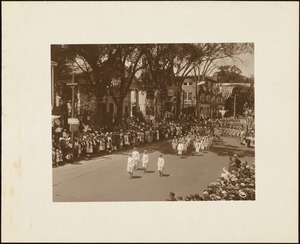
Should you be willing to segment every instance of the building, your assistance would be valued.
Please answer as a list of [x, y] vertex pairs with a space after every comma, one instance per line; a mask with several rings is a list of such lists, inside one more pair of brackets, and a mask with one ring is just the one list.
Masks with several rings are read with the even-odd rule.
[[182, 103], [182, 112], [186, 114], [192, 114], [196, 116], [202, 116], [212, 118], [220, 117], [219, 110], [223, 109], [225, 101], [222, 95], [219, 91], [218, 83], [216, 79], [212, 77], [206, 77], [204, 81], [198, 82], [198, 77], [194, 76], [187, 76], [184, 81], [182, 87], [182, 95], [181, 99]]
[[[110, 89], [114, 89], [113, 87], [121, 81], [117, 79], [112, 79], [111, 84], [111, 88], [106, 90], [105, 95], [99, 100], [89, 87], [90, 83], [89, 80], [92, 74], [88, 74], [80, 70], [74, 70], [73, 72], [52, 80], [53, 92], [52, 96], [54, 100], [53, 114], [62, 116], [64, 122], [67, 123], [68, 113], [68, 103], [70, 103], [72, 98], [72, 91], [67, 84], [73, 82], [78, 84], [75, 88], [75, 108], [76, 116], [90, 117], [89, 114], [98, 111], [102, 116], [96, 119], [101, 123], [109, 123], [116, 117], [117, 111], [117, 107], [114, 102]], [[130, 87], [130, 90], [124, 99], [122, 111], [123, 111], [123, 116], [133, 115], [141, 109], [145, 111], [145, 99], [146, 95], [139, 91], [138, 82], [135, 77]]]

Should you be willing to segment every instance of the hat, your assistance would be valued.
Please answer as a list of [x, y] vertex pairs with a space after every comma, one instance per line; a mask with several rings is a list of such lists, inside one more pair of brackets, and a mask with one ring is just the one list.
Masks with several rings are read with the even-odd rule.
[[238, 157], [237, 154], [234, 154], [233, 157], [236, 158]]
[[170, 192], [169, 196], [175, 196], [175, 193], [174, 192]]
[[247, 197], [247, 194], [243, 191], [240, 190], [239, 192], [239, 196], [244, 199]]

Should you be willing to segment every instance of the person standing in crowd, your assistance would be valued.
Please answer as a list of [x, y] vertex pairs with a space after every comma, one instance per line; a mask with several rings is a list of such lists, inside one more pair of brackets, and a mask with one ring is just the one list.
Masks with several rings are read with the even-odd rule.
[[238, 158], [237, 154], [234, 154], [233, 156], [233, 160], [235, 164], [235, 166], [239, 168], [241, 166], [241, 162]]
[[146, 151], [145, 149], [142, 157], [142, 166], [145, 174], [146, 172], [147, 174], [147, 170], [149, 159], [149, 157], [147, 153], [147, 149]]
[[160, 176], [160, 178], [163, 174], [165, 163], [165, 161], [162, 154], [160, 154], [160, 155], [157, 162], [158, 170]]
[[127, 171], [129, 174], [129, 178], [132, 179], [133, 177], [134, 166], [134, 162], [131, 152], [128, 157], [127, 164]]
[[134, 149], [132, 153], [132, 155], [134, 162], [135, 170], [139, 169], [138, 168], [138, 164], [140, 156], [138, 151], [137, 150], [135, 146]]
[[60, 150], [58, 149], [56, 149], [55, 162], [55, 166], [58, 167], [60, 162]]

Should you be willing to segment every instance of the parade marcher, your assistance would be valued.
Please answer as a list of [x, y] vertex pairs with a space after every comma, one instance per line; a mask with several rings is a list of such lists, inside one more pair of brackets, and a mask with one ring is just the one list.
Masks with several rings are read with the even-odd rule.
[[134, 162], [135, 170], [139, 169], [138, 168], [138, 164], [140, 156], [138, 151], [137, 150], [135, 146], [134, 149], [132, 153], [132, 155]]
[[198, 139], [195, 144], [195, 155], [199, 155], [200, 151], [200, 142]]
[[134, 166], [134, 162], [131, 152], [128, 157], [127, 164], [127, 171], [129, 174], [130, 179], [134, 178], [133, 177]]
[[200, 150], [203, 152], [205, 148], [204, 143], [204, 139], [202, 138], [200, 142]]
[[160, 178], [163, 174], [164, 169], [165, 161], [162, 154], [160, 154], [160, 155], [157, 162], [158, 170], [160, 176]]
[[147, 153], [147, 149], [146, 151], [145, 149], [142, 157], [142, 166], [145, 174], [146, 172], [147, 174], [147, 168], [149, 160], [149, 157]]
[[176, 152], [178, 141], [176, 137], [177, 136], [175, 136], [172, 141], [172, 147], [174, 151], [175, 152]]
[[177, 147], [179, 157], [182, 157], [182, 153], [184, 148], [182, 139], [180, 139]]

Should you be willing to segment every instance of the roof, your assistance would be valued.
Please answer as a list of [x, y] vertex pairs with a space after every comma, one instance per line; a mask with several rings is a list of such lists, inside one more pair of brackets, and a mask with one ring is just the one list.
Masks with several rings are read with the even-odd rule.
[[[204, 78], [206, 79], [205, 80], [213, 82], [219, 82], [213, 77], [208, 76]], [[188, 75], [190, 76], [186, 76], [185, 79], [193, 79], [198, 80], [198, 76], [192, 75]], [[179, 77], [181, 76], [176, 76]]]

